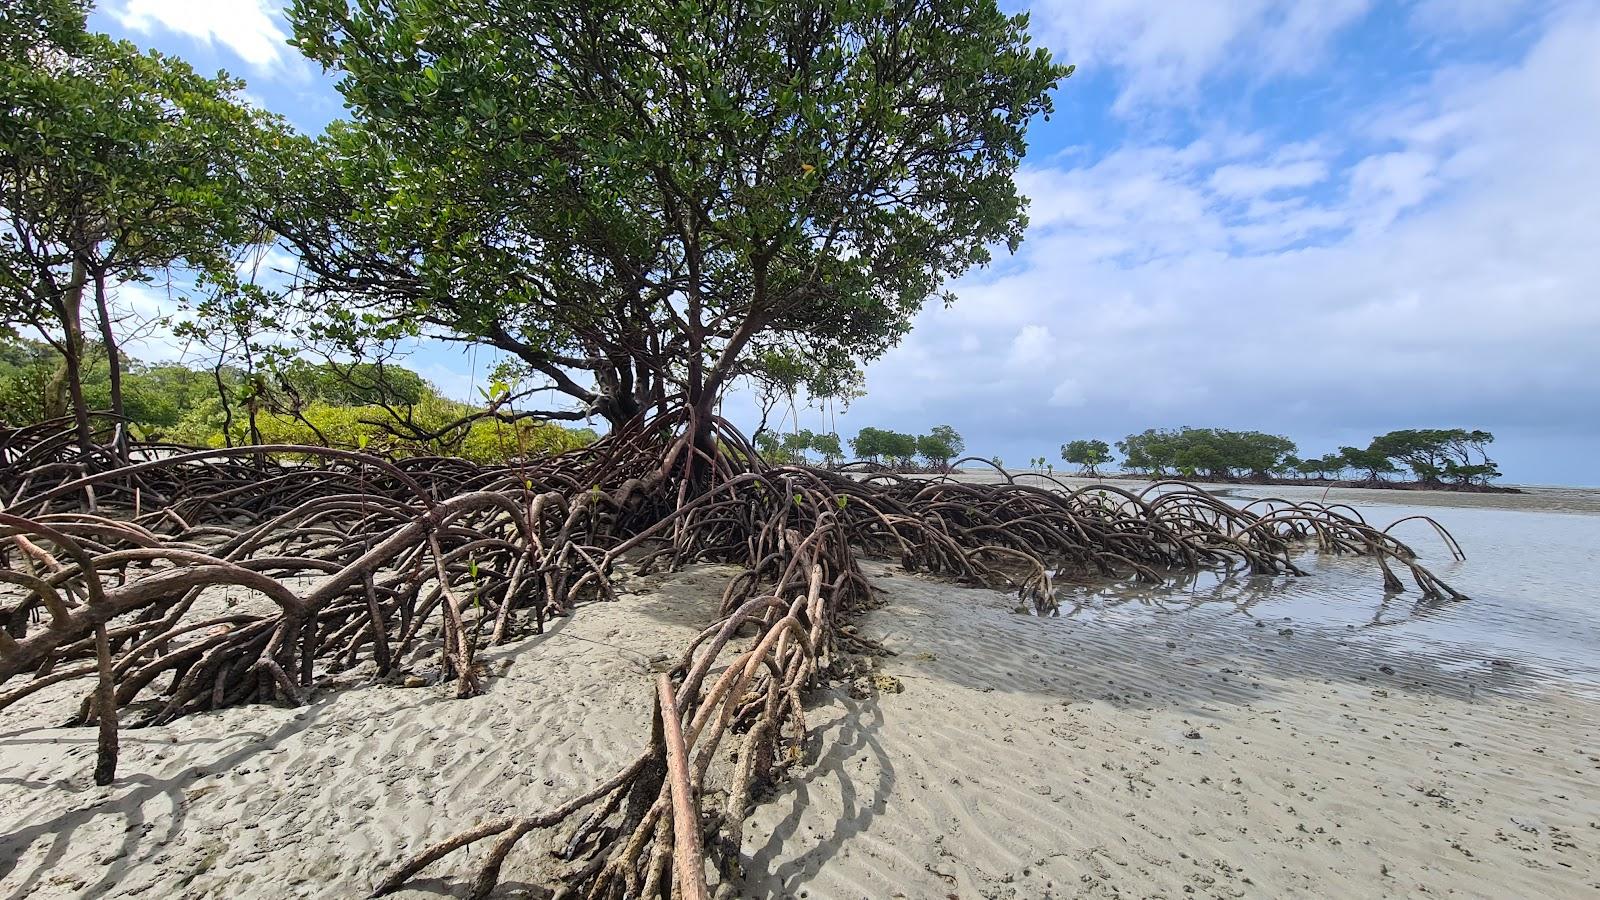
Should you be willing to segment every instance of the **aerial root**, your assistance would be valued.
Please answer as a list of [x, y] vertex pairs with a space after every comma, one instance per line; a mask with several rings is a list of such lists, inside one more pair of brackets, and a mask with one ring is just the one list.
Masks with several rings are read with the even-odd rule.
[[[625, 566], [641, 573], [708, 561], [738, 566], [708, 624], [656, 684], [649, 741], [634, 762], [586, 792], [542, 813], [494, 818], [429, 847], [398, 866], [373, 889], [384, 895], [457, 850], [490, 841], [469, 888], [475, 898], [492, 891], [511, 852], [531, 835], [563, 828], [538, 876], [572, 896], [595, 898], [731, 896], [744, 875], [739, 857], [743, 825], [759, 791], [804, 758], [806, 692], [849, 669], [844, 654], [886, 654], [847, 623], [875, 602], [860, 557], [891, 558], [908, 571], [1009, 589], [1040, 613], [1058, 609], [1061, 575], [1162, 581], [1169, 573], [1206, 570], [1300, 576], [1290, 555], [1303, 546], [1376, 558], [1387, 590], [1401, 590], [1404, 571], [1426, 599], [1465, 599], [1420, 564], [1411, 548], [1346, 508], [1271, 501], [1240, 508], [1186, 485], [1167, 483], [1136, 492], [1107, 484], [1075, 489], [1005, 480], [992, 484], [764, 465], [736, 430], [716, 419], [709, 452], [697, 449], [682, 411], [573, 452], [512, 466], [482, 467], [451, 459], [397, 459], [308, 446], [204, 450], [133, 444], [125, 466], [85, 473], [69, 439], [40, 428], [0, 433], [0, 483], [18, 484], [0, 515], [0, 683], [28, 678], [0, 695], [0, 710], [54, 685], [91, 679], [78, 720], [99, 726], [96, 781], [114, 778], [120, 712], [140, 704], [134, 727], [246, 702], [305, 704], [325, 674], [365, 666], [378, 679], [396, 679], [431, 659], [435, 678], [465, 697], [486, 689], [478, 653], [591, 603], [611, 600], [611, 576]], [[245, 604], [221, 609], [221, 592], [247, 595]], [[1429, 519], [1454, 554], [1460, 547]]]

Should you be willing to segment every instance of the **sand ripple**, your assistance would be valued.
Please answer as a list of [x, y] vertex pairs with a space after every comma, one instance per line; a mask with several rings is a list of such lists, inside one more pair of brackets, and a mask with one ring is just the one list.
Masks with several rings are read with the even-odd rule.
[[784, 788], [748, 831], [756, 860], [750, 895], [802, 897], [1369, 896], [1435, 893], [1491, 897], [1573, 896], [1600, 889], [1600, 761], [1591, 724], [1600, 719], [1595, 703], [1529, 685], [1526, 672], [1487, 665], [1463, 673], [1460, 659], [1440, 660], [1345, 640], [1343, 633], [1270, 628], [1198, 611], [1154, 618], [1130, 629], [1112, 621], [1045, 620], [1012, 614], [997, 595], [902, 576], [880, 580], [891, 603], [864, 623], [899, 653], [884, 668], [902, 680], [906, 691], [860, 702], [838, 694], [817, 717], [827, 731], [813, 776]]

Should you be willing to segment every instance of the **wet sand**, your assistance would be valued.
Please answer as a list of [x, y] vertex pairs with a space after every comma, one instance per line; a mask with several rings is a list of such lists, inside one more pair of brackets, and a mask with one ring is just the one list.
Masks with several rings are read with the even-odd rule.
[[1600, 752], [1594, 729], [1600, 705], [1522, 668], [1485, 659], [1463, 672], [1458, 655], [1449, 659], [1207, 610], [1146, 617], [1131, 629], [1114, 614], [1087, 621], [1020, 616], [999, 595], [900, 575], [879, 580], [889, 604], [866, 617], [861, 630], [897, 652], [883, 667], [905, 690], [861, 702], [837, 690], [816, 714], [818, 758], [809, 777], [784, 785], [751, 826], [755, 896], [910, 898], [1412, 896], [1424, 893], [1485, 897], [1576, 897], [1600, 890]]
[[[1252, 618], [1225, 604], [1172, 613], [1133, 604], [1060, 620], [1016, 614], [1004, 594], [952, 586], [868, 564], [888, 603], [858, 624], [898, 653], [882, 665], [905, 689], [857, 700], [839, 683], [814, 693], [808, 761], [797, 778], [778, 785], [747, 827], [748, 879], [741, 894], [752, 897], [1378, 896], [1452, 892], [1464, 896], [1577, 896], [1600, 889], [1600, 750], [1594, 735], [1600, 704], [1533, 668], [1374, 642], [1359, 634]], [[487, 695], [458, 702], [447, 688], [364, 683], [359, 669], [321, 687], [306, 708], [243, 707], [127, 732], [117, 784], [92, 785], [93, 730], [54, 728], [77, 708], [73, 692], [43, 692], [8, 712], [0, 735], [0, 897], [360, 897], [400, 857], [491, 816], [553, 806], [622, 767], [647, 740], [652, 672], [705, 622], [730, 570], [699, 566], [678, 575], [634, 581], [618, 603], [588, 605], [544, 635], [489, 652]], [[531, 839], [509, 857], [500, 896], [536, 896], [550, 856]], [[479, 855], [466, 852], [439, 863], [400, 897], [458, 895]]]

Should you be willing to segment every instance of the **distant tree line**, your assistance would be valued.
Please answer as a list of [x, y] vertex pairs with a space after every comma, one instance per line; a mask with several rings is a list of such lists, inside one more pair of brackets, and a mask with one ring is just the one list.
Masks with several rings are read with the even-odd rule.
[[959, 457], [965, 448], [964, 438], [950, 425], [940, 425], [932, 428], [927, 434], [915, 435], [869, 427], [861, 429], [850, 444], [855, 454], [862, 459], [889, 464], [902, 468], [910, 467], [919, 455], [929, 466], [943, 470], [953, 458]]
[[1117, 442], [1116, 447], [1124, 456], [1123, 469], [1162, 476], [1170, 473], [1224, 480], [1237, 477], [1264, 479], [1282, 468], [1296, 450], [1294, 442], [1285, 437], [1252, 431], [1246, 432], [1212, 428], [1184, 428], [1176, 429], [1150, 429]]
[[1112, 461], [1111, 449], [1105, 441], [1094, 439], [1077, 439], [1062, 445], [1061, 454], [1064, 461], [1079, 465], [1082, 473], [1096, 478], [1099, 474], [1099, 467]]
[[1447, 483], [1459, 485], [1485, 484], [1501, 475], [1495, 462], [1487, 455], [1486, 447], [1495, 440], [1489, 431], [1460, 429], [1415, 429], [1393, 431], [1377, 437], [1366, 448], [1342, 447], [1338, 455], [1345, 467], [1363, 471], [1372, 481], [1399, 471], [1403, 465], [1424, 485], [1437, 485]]
[[766, 461], [779, 464], [803, 464], [809, 462], [808, 452], [814, 451], [820, 456], [824, 464], [830, 467], [835, 465], [844, 457], [839, 435], [832, 433], [814, 433], [806, 428], [792, 433], [777, 433], [763, 430], [756, 433], [754, 440], [757, 449]]
[[[1489, 431], [1461, 429], [1413, 429], [1393, 431], [1373, 438], [1366, 447], [1347, 446], [1316, 457], [1302, 458], [1294, 441], [1284, 436], [1255, 431], [1184, 427], [1175, 429], [1150, 429], [1115, 442], [1124, 472], [1154, 477], [1200, 478], [1218, 481], [1292, 479], [1384, 481], [1406, 472], [1422, 485], [1432, 487], [1486, 485], [1501, 474], [1485, 449], [1495, 438]], [[931, 469], [942, 470], [965, 451], [965, 441], [953, 427], [941, 424], [922, 436], [874, 427], [864, 427], [847, 443], [856, 457], [902, 470], [916, 468], [919, 459]], [[756, 447], [769, 462], [806, 463], [814, 452], [826, 466], [836, 465], [843, 457], [839, 435], [802, 430], [786, 434], [763, 431], [756, 434]], [[1075, 439], [1060, 445], [1060, 457], [1081, 475], [1100, 478], [1103, 468], [1116, 461], [1111, 444], [1101, 439]], [[1054, 466], [1044, 457], [1029, 458], [1028, 468], [1054, 473]]]
[[[938, 425], [925, 434], [916, 435], [873, 427], [864, 427], [848, 443], [854, 455], [860, 459], [900, 469], [914, 468], [919, 457], [930, 469], [943, 470], [965, 450], [965, 440], [951, 425]], [[815, 452], [825, 465], [832, 466], [843, 460], [843, 452], [839, 435], [831, 433], [816, 433], [803, 429], [790, 433], [758, 432], [754, 439], [755, 447], [769, 463], [805, 463], [811, 460], [807, 452]]]
[[[1373, 438], [1366, 447], [1347, 446], [1314, 458], [1302, 458], [1295, 443], [1286, 437], [1253, 431], [1185, 427], [1177, 429], [1149, 429], [1116, 442], [1124, 471], [1156, 477], [1198, 477], [1216, 480], [1290, 478], [1339, 479], [1352, 472], [1361, 480], [1376, 482], [1407, 472], [1418, 482], [1429, 487], [1485, 485], [1502, 474], [1485, 449], [1495, 438], [1489, 431], [1461, 429], [1410, 429], [1393, 431]], [[1080, 473], [1097, 477], [1100, 467], [1114, 461], [1110, 446], [1102, 440], [1078, 439], [1061, 445], [1062, 460], [1078, 465]]]

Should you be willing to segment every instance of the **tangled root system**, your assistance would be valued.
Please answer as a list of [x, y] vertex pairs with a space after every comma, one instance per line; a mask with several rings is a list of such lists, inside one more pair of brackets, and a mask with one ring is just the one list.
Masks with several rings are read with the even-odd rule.
[[[1306, 545], [1376, 560], [1387, 590], [1404, 590], [1401, 572], [1430, 600], [1464, 599], [1417, 562], [1413, 550], [1347, 507], [1265, 500], [1242, 508], [1178, 482], [1132, 491], [1106, 484], [1080, 488], [1001, 473], [997, 484], [765, 465], [737, 430], [717, 419], [714, 453], [696, 449], [680, 412], [566, 454], [495, 468], [444, 458], [387, 459], [351, 451], [290, 445], [206, 450], [137, 443], [126, 466], [79, 458], [70, 433], [51, 425], [0, 433], [0, 557], [0, 711], [49, 685], [80, 679], [87, 686], [77, 721], [99, 726], [98, 783], [114, 780], [119, 718], [141, 726], [238, 703], [305, 703], [318, 674], [369, 663], [390, 678], [424, 646], [459, 697], [483, 691], [478, 649], [542, 630], [548, 619], [610, 596], [612, 575], [621, 564], [650, 572], [711, 560], [741, 567], [725, 588], [715, 617], [656, 683], [649, 743], [633, 762], [583, 794], [548, 809], [483, 822], [400, 863], [373, 891], [387, 894], [450, 852], [488, 842], [469, 895], [488, 895], [509, 852], [529, 833], [547, 831], [559, 862], [550, 879], [561, 894], [591, 898], [709, 896], [733, 896], [739, 879], [741, 830], [757, 789], [803, 757], [806, 689], [840, 671], [858, 641], [841, 627], [873, 600], [859, 557], [886, 557], [913, 571], [1010, 590], [1042, 613], [1056, 609], [1061, 575], [1159, 580], [1175, 571], [1217, 570], [1300, 576], [1291, 553]], [[220, 612], [202, 596], [219, 586], [253, 594], [260, 603]], [[1433, 522], [1453, 554], [1460, 548]]]

